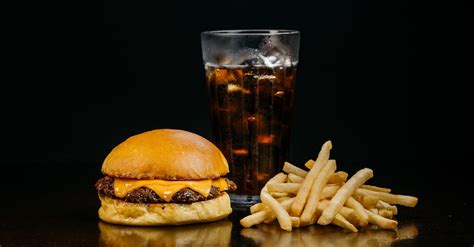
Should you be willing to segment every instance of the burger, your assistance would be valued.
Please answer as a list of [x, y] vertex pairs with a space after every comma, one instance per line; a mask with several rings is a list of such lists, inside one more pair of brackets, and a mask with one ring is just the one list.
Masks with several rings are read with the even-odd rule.
[[108, 155], [104, 161], [102, 167], [103, 178], [99, 179], [95, 184], [101, 204], [98, 214], [100, 219], [106, 222], [117, 224], [149, 226], [154, 225], [178, 225], [194, 223], [215, 221], [224, 218], [232, 212], [228, 192], [236, 189], [235, 183], [224, 177], [229, 171], [228, 164], [225, 158], [218, 148], [203, 137], [183, 130], [159, 129], [142, 133], [129, 138], [114, 148]]

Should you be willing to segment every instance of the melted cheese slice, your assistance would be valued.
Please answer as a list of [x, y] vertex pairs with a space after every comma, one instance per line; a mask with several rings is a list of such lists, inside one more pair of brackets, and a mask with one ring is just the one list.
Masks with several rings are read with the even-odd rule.
[[124, 179], [120, 179], [116, 178], [114, 181], [114, 189], [116, 197], [123, 198], [130, 192], [141, 187], [146, 187], [152, 190], [159, 195], [161, 199], [165, 200], [167, 202], [171, 201], [172, 198], [175, 193], [185, 188], [188, 188], [199, 193], [205, 197], [209, 195], [211, 187], [212, 186], [218, 187], [220, 191], [228, 190], [228, 184], [224, 178], [220, 178], [213, 180], [178, 181], [156, 180], [146, 180]]

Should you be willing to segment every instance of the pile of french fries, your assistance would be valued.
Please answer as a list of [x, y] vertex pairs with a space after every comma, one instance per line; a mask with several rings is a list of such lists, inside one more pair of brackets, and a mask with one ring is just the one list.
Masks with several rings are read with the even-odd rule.
[[416, 206], [418, 199], [412, 196], [391, 194], [391, 189], [368, 185], [364, 185], [366, 181], [373, 177], [373, 171], [368, 168], [362, 169], [348, 179], [348, 173], [341, 171], [337, 171], [336, 161], [330, 158], [330, 151], [332, 147], [331, 141], [327, 141], [322, 147], [315, 161], [309, 160], [305, 165], [309, 172], [285, 161], [282, 173], [276, 175], [268, 181], [261, 191], [260, 198], [262, 202], [254, 205], [250, 209], [251, 214], [240, 220], [241, 226], [248, 227], [262, 223], [270, 223], [277, 219], [282, 230], [290, 231], [294, 228], [315, 224], [324, 225], [333, 224], [353, 232], [357, 232], [359, 228], [366, 227], [369, 223], [383, 229], [396, 229], [398, 224], [394, 217], [399, 212], [394, 204], [410, 207]]

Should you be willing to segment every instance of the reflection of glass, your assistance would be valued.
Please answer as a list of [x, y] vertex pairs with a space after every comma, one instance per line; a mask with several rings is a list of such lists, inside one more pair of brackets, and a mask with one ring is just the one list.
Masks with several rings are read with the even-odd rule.
[[281, 230], [278, 224], [272, 224], [268, 225], [262, 224], [254, 228], [245, 228], [240, 231], [241, 236], [248, 238], [263, 246], [351, 246], [378, 247], [391, 246], [394, 242], [402, 240], [412, 239], [416, 238], [418, 234], [418, 230], [415, 224], [410, 224], [400, 225], [397, 231], [393, 231], [377, 229], [363, 229], [356, 233], [348, 232], [336, 227], [332, 227], [315, 225], [303, 228], [297, 229], [291, 232]]
[[202, 33], [202, 49], [206, 72], [206, 78], [209, 91], [212, 125], [214, 141], [224, 154], [229, 162], [230, 168], [230, 179], [237, 183], [237, 190], [231, 196], [232, 203], [240, 205], [253, 204], [258, 201], [260, 191], [269, 178], [276, 174], [281, 168], [288, 152], [290, 124], [294, 94], [294, 86], [299, 46], [299, 32], [287, 30], [231, 30], [229, 31], [214, 31]]
[[181, 226], [157, 227], [139, 227], [114, 225], [102, 222], [99, 222], [100, 235], [99, 240], [100, 246], [111, 246], [118, 247], [141, 246], [145, 247], [154, 246], [228, 246], [230, 243], [232, 225], [231, 221], [223, 220], [218, 222]]

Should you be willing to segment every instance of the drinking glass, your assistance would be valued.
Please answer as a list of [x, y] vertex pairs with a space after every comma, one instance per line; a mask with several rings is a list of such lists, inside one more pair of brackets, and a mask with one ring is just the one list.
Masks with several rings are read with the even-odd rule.
[[224, 30], [220, 31], [206, 31], [201, 34], [202, 51], [208, 88], [213, 140], [223, 153], [228, 161], [230, 170], [230, 177], [238, 186], [237, 190], [230, 194], [233, 205], [239, 207], [245, 207], [258, 202], [260, 191], [270, 177], [280, 171], [288, 153], [289, 145], [290, 127], [292, 114], [296, 70], [298, 59], [300, 32], [291, 30]]

